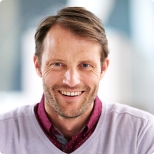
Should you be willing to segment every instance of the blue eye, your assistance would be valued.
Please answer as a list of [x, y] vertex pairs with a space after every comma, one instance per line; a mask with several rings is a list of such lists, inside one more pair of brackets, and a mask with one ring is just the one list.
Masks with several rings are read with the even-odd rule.
[[82, 68], [83, 66], [85, 68], [90, 66], [91, 65], [84, 63], [86, 64], [82, 64]]
[[61, 66], [62, 64], [57, 62], [53, 64], [55, 65], [53, 66]]
[[59, 62], [53, 62], [50, 66], [51, 69], [57, 71], [59, 71], [65, 69], [66, 67], [63, 63]]
[[92, 66], [90, 64], [86, 63], [83, 63], [79, 65], [81, 70], [88, 71], [92, 70]]

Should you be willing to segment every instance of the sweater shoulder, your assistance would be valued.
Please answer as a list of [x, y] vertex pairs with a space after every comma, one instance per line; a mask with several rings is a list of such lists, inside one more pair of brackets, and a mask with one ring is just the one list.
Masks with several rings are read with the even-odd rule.
[[151, 119], [154, 123], [154, 115], [152, 115], [152, 114], [142, 110], [126, 105], [125, 104], [115, 103], [109, 102], [111, 103], [105, 103], [106, 109], [106, 113], [107, 115], [116, 114], [119, 116], [128, 116], [132, 118], [136, 118], [142, 120], [148, 121], [150, 120], [151, 122]]
[[35, 105], [24, 105], [26, 106], [19, 107], [15, 109], [5, 113], [1, 114], [0, 115], [0, 123], [2, 121], [6, 121], [10, 119], [14, 119], [15, 120], [19, 118], [20, 118], [24, 117], [22, 118], [29, 116], [29, 114], [32, 114], [34, 106]]

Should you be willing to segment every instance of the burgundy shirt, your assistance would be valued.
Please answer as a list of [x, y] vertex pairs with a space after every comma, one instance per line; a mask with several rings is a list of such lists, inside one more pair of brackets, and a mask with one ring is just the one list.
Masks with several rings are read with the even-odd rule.
[[39, 124], [46, 135], [53, 144], [62, 151], [65, 152], [70, 153], [72, 152], [82, 145], [91, 135], [94, 131], [101, 113], [102, 109], [102, 104], [98, 97], [97, 96], [94, 102], [94, 107], [89, 119], [87, 123], [83, 129], [72, 137], [72, 138], [69, 142], [64, 138], [63, 134], [60, 133], [58, 129], [56, 129], [49, 119], [45, 110], [44, 105], [44, 95], [43, 95], [41, 100], [40, 103], [36, 104], [34, 108], [35, 115]]

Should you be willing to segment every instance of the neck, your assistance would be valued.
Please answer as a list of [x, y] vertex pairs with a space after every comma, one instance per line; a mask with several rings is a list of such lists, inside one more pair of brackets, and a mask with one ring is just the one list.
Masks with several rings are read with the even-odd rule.
[[81, 115], [79, 117], [71, 118], [65, 118], [61, 116], [55, 111], [53, 109], [49, 109], [49, 107], [47, 107], [47, 103], [45, 103], [45, 109], [47, 113], [49, 118], [52, 123], [64, 136], [68, 141], [71, 140], [72, 136], [76, 134], [81, 131], [86, 124], [89, 118], [92, 111], [93, 107], [94, 104], [92, 103], [90, 107]]

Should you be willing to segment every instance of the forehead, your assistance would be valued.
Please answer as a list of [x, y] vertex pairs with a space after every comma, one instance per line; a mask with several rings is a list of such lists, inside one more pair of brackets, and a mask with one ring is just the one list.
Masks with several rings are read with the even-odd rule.
[[47, 34], [43, 43], [44, 49], [44, 51], [43, 52], [49, 55], [54, 55], [67, 54], [71, 56], [76, 54], [76, 56], [79, 56], [81, 54], [83, 55], [87, 53], [91, 55], [92, 56], [96, 54], [100, 56], [101, 49], [101, 45], [97, 42], [93, 40], [88, 39], [90, 38], [81, 37], [77, 35], [76, 35], [67, 29], [64, 28], [59, 25], [56, 25], [52, 27]]

